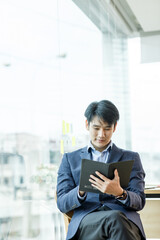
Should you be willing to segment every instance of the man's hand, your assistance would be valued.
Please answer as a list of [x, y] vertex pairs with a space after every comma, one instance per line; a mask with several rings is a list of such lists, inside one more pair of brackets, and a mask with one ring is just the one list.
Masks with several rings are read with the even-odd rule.
[[103, 175], [97, 171], [95, 172], [98, 177], [100, 177], [100, 179], [94, 176], [95, 175], [90, 175], [90, 179], [88, 180], [92, 183], [91, 185], [99, 190], [103, 193], [110, 194], [114, 196], [117, 196], [122, 195], [123, 191], [123, 189], [120, 185], [120, 180], [117, 169], [115, 169], [114, 174], [114, 179], [111, 180], [107, 178]]

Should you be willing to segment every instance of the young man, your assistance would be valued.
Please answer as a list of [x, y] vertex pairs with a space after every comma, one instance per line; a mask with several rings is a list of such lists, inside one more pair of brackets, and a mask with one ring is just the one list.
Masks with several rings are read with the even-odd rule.
[[[146, 239], [141, 221], [138, 213], [136, 212], [143, 208], [145, 204], [144, 183], [145, 174], [138, 153], [124, 150], [116, 147], [116, 145], [112, 143], [111, 138], [116, 129], [117, 123], [119, 119], [119, 112], [114, 104], [107, 100], [103, 100], [99, 102], [94, 102], [89, 105], [85, 111], [86, 123], [86, 127], [89, 132], [90, 140], [88, 146], [73, 152], [64, 154], [58, 173], [57, 186], [57, 203], [59, 210], [65, 213], [74, 210], [74, 214], [68, 228], [67, 239], [86, 240], [100, 240], [104, 239], [121, 240], [135, 240]], [[133, 166], [128, 187], [124, 190], [121, 186], [118, 171], [115, 169], [113, 181], [107, 178], [97, 171], [96, 173], [100, 178], [91, 175], [89, 180], [96, 189], [100, 190], [101, 194], [79, 191], [79, 185], [81, 162], [82, 158], [106, 163], [130, 160], [134, 160]]]

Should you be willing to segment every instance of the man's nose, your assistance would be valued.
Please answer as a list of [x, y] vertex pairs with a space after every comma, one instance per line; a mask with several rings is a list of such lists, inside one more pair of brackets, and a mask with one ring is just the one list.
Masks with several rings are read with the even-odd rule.
[[105, 131], [102, 129], [100, 129], [99, 132], [99, 137], [104, 137], [105, 135]]

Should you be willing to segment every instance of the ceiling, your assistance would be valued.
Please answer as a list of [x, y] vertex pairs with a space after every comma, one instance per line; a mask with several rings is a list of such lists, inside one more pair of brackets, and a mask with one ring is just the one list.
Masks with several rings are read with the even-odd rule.
[[126, 0], [127, 3], [131, 9], [136, 18], [142, 29], [141, 32], [148, 33], [148, 34], [155, 33], [160, 31], [160, 0]]
[[119, 28], [120, 31], [129, 37], [160, 34], [160, 0], [100, 0], [73, 0], [81, 9], [95, 24], [102, 32], [108, 31], [107, 26], [108, 26], [107, 22], [109, 18], [108, 16], [112, 16], [115, 22], [117, 29]]

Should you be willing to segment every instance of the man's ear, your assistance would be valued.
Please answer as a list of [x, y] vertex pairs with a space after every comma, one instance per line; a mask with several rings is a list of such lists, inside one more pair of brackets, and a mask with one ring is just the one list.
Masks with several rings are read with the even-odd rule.
[[86, 128], [88, 131], [89, 129], [89, 124], [87, 120], [87, 118], [85, 122]]

